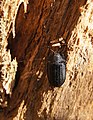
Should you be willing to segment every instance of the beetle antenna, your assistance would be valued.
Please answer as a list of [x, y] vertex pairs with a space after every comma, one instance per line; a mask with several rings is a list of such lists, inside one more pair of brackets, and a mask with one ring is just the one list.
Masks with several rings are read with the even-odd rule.
[[47, 47], [54, 53], [57, 53], [52, 49], [50, 47], [50, 46]]

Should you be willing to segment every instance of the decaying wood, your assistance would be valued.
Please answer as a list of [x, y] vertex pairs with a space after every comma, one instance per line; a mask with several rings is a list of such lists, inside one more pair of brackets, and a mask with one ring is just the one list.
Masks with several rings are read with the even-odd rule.
[[[10, 98], [8, 98], [8, 107], [3, 109], [4, 117], [2, 114], [2, 119], [13, 120], [11, 119], [18, 120], [76, 120], [93, 120], [92, 110], [93, 112], [93, 82], [92, 78], [93, 74], [93, 54], [92, 56], [93, 50], [93, 45], [92, 47], [93, 39], [93, 33], [92, 29], [93, 21], [93, 3], [91, 0], [85, 1], [87, 0], [78, 1], [80, 0], [38, 0], [40, 1], [34, 0], [29, 0], [26, 13], [24, 13], [24, 7], [23, 2], [19, 7], [16, 18], [15, 23], [15, 38], [13, 38], [13, 32], [10, 33], [8, 39], [8, 44], [7, 49], [10, 49], [12, 59], [16, 58], [18, 63], [18, 67], [16, 75], [16, 81]], [[59, 88], [50, 86], [47, 77], [46, 70], [46, 66], [47, 58], [50, 52], [48, 48], [49, 42], [57, 40], [61, 40], [61, 39], [65, 41], [66, 46], [65, 47], [64, 53], [66, 57], [67, 62], [67, 66], [66, 70], [67, 74], [65, 83]], [[61, 52], [64, 50], [61, 48]]]

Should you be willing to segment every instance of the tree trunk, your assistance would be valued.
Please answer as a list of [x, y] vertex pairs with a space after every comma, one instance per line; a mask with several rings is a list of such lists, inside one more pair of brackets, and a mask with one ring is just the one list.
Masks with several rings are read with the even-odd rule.
[[[91, 27], [93, 22], [92, 15], [93, 15], [93, 11], [92, 7], [93, 3], [91, 1], [81, 0], [82, 1], [76, 0], [30, 0], [27, 7], [27, 11], [28, 12], [24, 13], [24, 9], [23, 2], [19, 7], [15, 22], [15, 39], [13, 36], [12, 31], [9, 35], [8, 40], [8, 44], [7, 49], [9, 49], [13, 60], [16, 57], [18, 64], [18, 66], [15, 81], [15, 85], [13, 89], [12, 94], [8, 99], [8, 103], [7, 107], [3, 108], [2, 112], [5, 116], [1, 115], [2, 119], [9, 120], [41, 120], [93, 120], [92, 110], [93, 112], [93, 82], [92, 78], [93, 74], [93, 64], [92, 66], [93, 60], [93, 54], [92, 56], [93, 50], [92, 46], [93, 36], [93, 32]], [[47, 65], [47, 58], [51, 52], [48, 47], [52, 41], [58, 41], [62, 38], [64, 42], [65, 40], [65, 45], [62, 46], [62, 48], [54, 48], [54, 51], [58, 51], [63, 52], [66, 58], [66, 79], [64, 83], [61, 87], [54, 87], [50, 85], [47, 76], [46, 63]]]

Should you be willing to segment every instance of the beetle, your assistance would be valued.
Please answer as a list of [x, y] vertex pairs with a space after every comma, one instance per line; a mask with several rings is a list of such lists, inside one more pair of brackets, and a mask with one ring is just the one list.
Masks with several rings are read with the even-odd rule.
[[61, 55], [60, 53], [56, 52], [51, 52], [53, 53], [49, 55], [47, 65], [47, 76], [50, 84], [55, 87], [59, 87], [65, 82], [66, 76], [66, 60], [64, 54]]

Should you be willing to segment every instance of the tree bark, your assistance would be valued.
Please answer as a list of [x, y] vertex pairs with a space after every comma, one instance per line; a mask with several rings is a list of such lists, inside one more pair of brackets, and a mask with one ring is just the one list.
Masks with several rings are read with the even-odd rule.
[[[16, 75], [16, 80], [12, 95], [8, 100], [8, 104], [7, 108], [4, 108], [4, 114], [3, 119], [12, 120], [12, 119], [17, 120], [15, 119], [21, 120], [25, 119], [26, 120], [83, 120], [88, 119], [86, 112], [88, 112], [90, 116], [89, 118], [92, 119], [93, 117], [92, 113], [93, 107], [92, 94], [93, 86], [93, 82], [91, 82], [93, 73], [91, 71], [93, 70], [92, 66], [90, 71], [86, 70], [88, 64], [85, 56], [85, 63], [75, 63], [75, 59], [79, 57], [78, 51], [81, 50], [79, 42], [81, 40], [77, 36], [71, 38], [75, 27], [78, 25], [78, 21], [81, 15], [81, 10], [79, 9], [86, 4], [86, 0], [78, 1], [80, 0], [38, 0], [40, 1], [34, 0], [30, 0], [27, 9], [27, 13], [24, 13], [24, 7], [22, 3], [20, 6], [17, 15], [15, 23], [16, 27], [15, 28], [15, 38], [13, 38], [12, 32], [9, 36], [8, 41], [8, 45], [7, 49], [10, 49], [13, 60], [16, 57], [18, 63], [18, 67]], [[48, 46], [52, 40], [58, 41], [61, 37], [64, 40], [66, 45], [59, 49], [62, 52], [65, 47], [64, 53], [66, 58], [67, 63], [66, 74], [67, 72], [65, 83], [60, 87], [54, 87], [49, 84], [47, 77], [47, 72], [46, 68], [47, 58], [50, 53]], [[76, 45], [76, 39], [77, 41], [77, 47], [73, 47]], [[91, 103], [90, 107], [86, 105]], [[89, 107], [89, 113], [87, 110]], [[86, 93], [88, 95], [85, 95], [85, 91]], [[86, 50], [88, 51], [88, 47]], [[78, 57], [76, 57], [77, 55], [78, 53]], [[79, 65], [79, 67], [75, 67]], [[84, 110], [85, 106], [86, 110]], [[90, 101], [90, 103], [87, 102]], [[83, 46], [84, 48], [84, 43]], [[75, 57], [74, 55], [75, 52]], [[80, 57], [78, 60], [79, 61]]]

